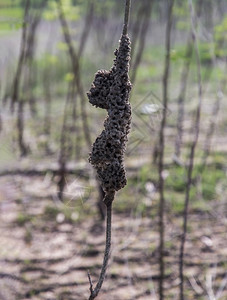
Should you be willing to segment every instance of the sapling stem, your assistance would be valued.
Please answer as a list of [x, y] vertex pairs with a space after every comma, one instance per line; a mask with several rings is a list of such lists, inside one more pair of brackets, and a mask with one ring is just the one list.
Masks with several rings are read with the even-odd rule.
[[129, 16], [130, 12], [131, 0], [126, 0], [125, 5], [125, 10], [124, 21], [124, 25], [122, 34], [125, 35], [128, 33], [128, 28]]
[[106, 224], [106, 239], [103, 263], [96, 286], [93, 289], [93, 284], [89, 272], [88, 275], [90, 286], [90, 293], [89, 300], [95, 299], [98, 295], [104, 281], [109, 259], [111, 246], [112, 203], [115, 196], [115, 192], [119, 190], [125, 186], [127, 182], [124, 166], [124, 155], [126, 148], [127, 136], [130, 130], [131, 118], [131, 107], [129, 103], [129, 96], [131, 89], [131, 85], [129, 78], [130, 42], [129, 38], [127, 34], [130, 6], [130, 0], [126, 0], [125, 5], [125, 13], [124, 24], [120, 41], [119, 47], [114, 53], [116, 58], [112, 67], [109, 71], [104, 70], [100, 70], [95, 74], [95, 78], [89, 92], [87, 93], [90, 103], [95, 106], [107, 110], [108, 116], [104, 122], [104, 129], [101, 134], [97, 137], [94, 143], [90, 154], [89, 161], [95, 169], [102, 188], [105, 193], [104, 202], [106, 206], [107, 213]]
[[160, 273], [159, 288], [159, 299], [162, 300], [164, 299], [164, 287], [165, 265], [164, 257], [165, 245], [165, 222], [164, 218], [165, 208], [164, 183], [163, 173], [164, 167], [164, 161], [165, 139], [165, 131], [167, 114], [168, 104], [168, 92], [169, 84], [170, 62], [171, 36], [172, 23], [173, 19], [172, 11], [173, 11], [174, 0], [169, 1], [168, 14], [166, 28], [166, 47], [165, 64], [163, 78], [163, 106], [164, 106], [161, 123], [159, 135], [159, 162], [158, 166], [159, 176], [159, 193], [160, 197], [159, 206], [159, 269]]
[[189, 208], [190, 192], [192, 184], [192, 175], [194, 166], [194, 162], [195, 152], [199, 136], [200, 128], [200, 120], [201, 114], [202, 98], [203, 94], [202, 85], [201, 66], [199, 53], [198, 40], [197, 31], [195, 25], [196, 21], [196, 17], [194, 14], [193, 4], [191, 0], [188, 0], [190, 10], [191, 18], [191, 23], [194, 41], [197, 68], [198, 86], [198, 103], [196, 111], [195, 122], [195, 127], [193, 140], [191, 146], [189, 160], [189, 164], [187, 172], [187, 178], [185, 198], [184, 206], [183, 219], [183, 225], [181, 239], [180, 247], [179, 262], [179, 271], [180, 283], [179, 287], [180, 291], [179, 300], [185, 300], [184, 285], [184, 258], [185, 244], [187, 236], [188, 212]]
[[104, 253], [104, 257], [102, 267], [100, 274], [99, 279], [97, 283], [95, 288], [93, 290], [93, 285], [91, 279], [89, 272], [88, 274], [90, 285], [90, 290], [91, 294], [90, 295], [89, 300], [92, 300], [96, 298], [101, 288], [104, 281], [109, 259], [111, 246], [111, 235], [112, 215], [112, 201], [106, 205], [107, 212], [106, 223], [106, 244]]

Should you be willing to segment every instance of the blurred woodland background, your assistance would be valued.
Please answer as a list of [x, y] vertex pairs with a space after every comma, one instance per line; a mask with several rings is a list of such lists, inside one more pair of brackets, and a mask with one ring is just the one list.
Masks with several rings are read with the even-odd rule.
[[[130, 77], [133, 87], [130, 100], [132, 107], [132, 126], [125, 158], [128, 182], [127, 186], [117, 194], [113, 207], [112, 253], [106, 279], [97, 299], [120, 300], [173, 299], [199, 299], [222, 300], [227, 299], [227, 134], [227, 98], [226, 94], [227, 76], [227, 0], [132, 0], [129, 29], [132, 50], [131, 54]], [[95, 108], [89, 104], [86, 94], [98, 69], [110, 70], [122, 31], [124, 10], [124, 0], [0, 0], [0, 299], [46, 299], [60, 300], [87, 299], [89, 294], [88, 269], [95, 282], [101, 266], [105, 241], [105, 211], [102, 203], [103, 193], [88, 162], [88, 157], [92, 144], [103, 128], [106, 111]], [[182, 276], [184, 280], [184, 298], [179, 297]], [[179, 266], [182, 261], [184, 266], [182, 274]], [[187, 230], [187, 235], [183, 234], [183, 228]]]

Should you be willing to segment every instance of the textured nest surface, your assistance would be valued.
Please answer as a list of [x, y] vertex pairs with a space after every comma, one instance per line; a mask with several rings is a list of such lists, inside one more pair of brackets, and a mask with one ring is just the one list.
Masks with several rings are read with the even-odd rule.
[[107, 109], [108, 115], [104, 122], [104, 129], [98, 137], [93, 145], [89, 160], [96, 170], [103, 189], [106, 192], [113, 192], [123, 188], [126, 184], [126, 176], [123, 163], [124, 157], [124, 153], [126, 149], [127, 136], [130, 130], [131, 116], [131, 108], [129, 102], [129, 95], [131, 88], [131, 84], [128, 76], [130, 56], [130, 41], [128, 35], [122, 35], [120, 42], [119, 49], [114, 52], [116, 58], [112, 67], [109, 71], [104, 70], [100, 70], [95, 74], [95, 78], [90, 90], [88, 93], [89, 102], [93, 105], [100, 108]]

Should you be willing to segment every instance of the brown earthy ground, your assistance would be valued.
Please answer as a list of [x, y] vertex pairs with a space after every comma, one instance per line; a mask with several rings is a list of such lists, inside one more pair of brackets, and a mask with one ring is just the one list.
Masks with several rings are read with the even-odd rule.
[[[89, 287], [87, 276], [88, 269], [94, 282], [97, 278], [102, 262], [105, 234], [103, 224], [99, 221], [95, 207], [95, 192], [91, 191], [85, 203], [81, 196], [81, 201], [72, 205], [62, 205], [53, 197], [55, 189], [48, 177], [36, 177], [6, 176], [0, 179], [0, 299], [6, 300], [23, 299], [59, 299], [64, 300], [79, 299], [88, 299]], [[157, 299], [157, 285], [159, 277], [157, 248], [158, 244], [157, 197], [152, 201], [146, 200], [146, 210], [141, 213], [137, 208], [120, 212], [115, 208], [113, 213], [112, 254], [107, 277], [99, 296], [99, 300], [106, 299], [110, 300]], [[191, 210], [189, 220], [189, 233], [186, 245], [185, 271], [186, 279], [186, 299], [227, 299], [227, 243], [226, 232], [227, 224], [226, 211], [227, 205], [224, 200], [217, 202], [209, 202], [210, 207], [209, 211]], [[179, 283], [178, 274], [178, 265], [179, 239], [182, 219], [180, 215], [173, 215], [169, 210], [167, 219], [166, 246], [166, 276], [165, 289], [166, 299], [177, 299]]]

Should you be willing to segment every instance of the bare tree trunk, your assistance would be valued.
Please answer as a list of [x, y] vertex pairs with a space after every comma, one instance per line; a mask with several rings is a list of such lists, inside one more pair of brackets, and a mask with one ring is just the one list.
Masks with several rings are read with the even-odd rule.
[[131, 46], [132, 44], [131, 51], [131, 65], [134, 59], [134, 53], [136, 49], [137, 45], [138, 38], [141, 26], [141, 20], [143, 16], [144, 10], [143, 4], [142, 6], [140, 1], [140, 6], [136, 15], [136, 19], [132, 26], [132, 31]]
[[159, 178], [159, 192], [160, 196], [159, 209], [159, 266], [160, 270], [159, 291], [159, 296], [160, 300], [164, 300], [164, 286], [163, 288], [164, 282], [165, 269], [164, 260], [164, 250], [165, 228], [164, 215], [165, 209], [164, 186], [164, 180], [163, 176], [164, 164], [165, 135], [166, 118], [167, 114], [168, 104], [168, 92], [169, 82], [170, 60], [170, 52], [171, 32], [173, 17], [172, 13], [174, 2], [174, 0], [170, 0], [168, 3], [168, 18], [166, 26], [166, 46], [165, 63], [163, 79], [163, 111], [160, 130], [159, 137], [159, 162], [158, 166]]
[[11, 103], [11, 109], [13, 112], [15, 103], [18, 101], [19, 87], [21, 79], [22, 70], [24, 62], [26, 45], [28, 21], [28, 17], [30, 6], [30, 0], [27, 0], [26, 3], [23, 20], [22, 34], [20, 50], [19, 58], [16, 73], [14, 79], [13, 85], [13, 89]]
[[[72, 43], [71, 36], [69, 30], [60, 2], [58, 2], [58, 6], [59, 16], [62, 26], [65, 39], [68, 46], [68, 50], [73, 64], [74, 79], [77, 89], [77, 93], [79, 94], [81, 101], [81, 107], [82, 121], [84, 132], [86, 142], [88, 147], [90, 147], [91, 143], [90, 131], [88, 127], [87, 115], [85, 106], [86, 100], [85, 95], [80, 77], [80, 72], [79, 59], [82, 54], [85, 44], [91, 25], [91, 17], [93, 16], [94, 4], [93, 0], [91, 0], [88, 9], [87, 17], [86, 18], [90, 22], [86, 22], [84, 28], [78, 53], [77, 55]], [[99, 182], [97, 182], [98, 186], [99, 196], [97, 201], [97, 205], [100, 213], [101, 219], [104, 219], [105, 211], [103, 204], [103, 195], [102, 188]], [[74, 115], [73, 113], [74, 121], [74, 127], [76, 120], [76, 116], [78, 116], [76, 107], [76, 101], [74, 104]], [[79, 144], [78, 139], [80, 135], [76, 134], [77, 139], [76, 144], [77, 153], [79, 152], [78, 150]]]
[[205, 139], [203, 156], [202, 161], [202, 171], [205, 167], [207, 162], [208, 155], [209, 157], [212, 141], [212, 140], [215, 130], [217, 122], [218, 113], [220, 109], [221, 99], [222, 101], [223, 95], [220, 89], [217, 95], [217, 99], [215, 103], [214, 104], [212, 111], [212, 116], [210, 121], [210, 125], [208, 128], [208, 130]]
[[183, 132], [184, 109], [184, 104], [185, 100], [186, 90], [188, 78], [190, 67], [193, 50], [193, 43], [192, 32], [190, 32], [188, 39], [186, 50], [185, 58], [184, 60], [184, 64], [181, 76], [180, 92], [178, 97], [178, 101], [177, 124], [177, 131], [175, 143], [175, 155], [174, 159], [178, 160], [179, 158], [180, 160], [182, 142]]
[[139, 36], [138, 43], [139, 44], [137, 53], [135, 54], [135, 58], [132, 64], [132, 68], [131, 81], [133, 83], [135, 82], [136, 78], [137, 71], [140, 64], [144, 49], [146, 38], [147, 33], [149, 26], [150, 17], [152, 9], [153, 0], [146, 0], [144, 4], [144, 8], [143, 9], [144, 13], [142, 15], [142, 20], [140, 20], [141, 24], [141, 28]]
[[[218, 114], [220, 110], [221, 103], [223, 96], [223, 91], [225, 90], [226, 82], [227, 84], [227, 80], [225, 77], [224, 79], [217, 83], [216, 99], [213, 105], [211, 116], [210, 123], [207, 130], [205, 140], [203, 147], [202, 167], [201, 170], [203, 172], [206, 166], [207, 162], [207, 158], [209, 157], [211, 148], [212, 141], [215, 130], [217, 124]], [[212, 64], [211, 68], [213, 69], [217, 68], [217, 59], [215, 51], [215, 43], [214, 32], [213, 34], [213, 42], [214, 46], [212, 60]], [[227, 57], [225, 60], [225, 74], [227, 70]], [[213, 27], [213, 19], [211, 14], [209, 22], [212, 23], [212, 29]], [[212, 2], [211, 4], [210, 2], [210, 7], [212, 8]], [[224, 44], [224, 37], [222, 43]]]
[[66, 170], [66, 168], [67, 160], [70, 154], [69, 151], [69, 139], [67, 129], [67, 119], [68, 107], [70, 100], [70, 94], [72, 86], [72, 85], [73, 84], [69, 83], [68, 91], [64, 110], [63, 120], [61, 132], [60, 141], [60, 145], [59, 164], [59, 171], [60, 177], [58, 183], [57, 182], [58, 188], [58, 196], [60, 200], [63, 200], [63, 194], [66, 183], [67, 168]]
[[[80, 76], [80, 65], [79, 58], [82, 54], [88, 35], [90, 27], [90, 23], [85, 23], [80, 45], [79, 50], [78, 56], [74, 48], [66, 19], [62, 8], [61, 1], [56, 1], [57, 3], [59, 18], [62, 28], [64, 36], [65, 41], [68, 47], [69, 54], [72, 64], [72, 71], [74, 75], [72, 86], [72, 90], [69, 86], [69, 91], [67, 103], [71, 100], [74, 100], [73, 105], [73, 112], [72, 116], [73, 120], [73, 129], [76, 130], [77, 128], [76, 123], [78, 122], [77, 103], [76, 99], [78, 94], [80, 98], [82, 122], [85, 139], [88, 147], [90, 147], [91, 143], [90, 131], [88, 125], [87, 115], [86, 108], [86, 100], [84, 91]], [[67, 134], [65, 126], [66, 120], [66, 108], [65, 113], [61, 136], [61, 148], [59, 161], [61, 173], [60, 179], [58, 184], [59, 188], [59, 198], [62, 199], [65, 185], [66, 165], [66, 159], [64, 142], [64, 135]], [[88, 9], [88, 15], [86, 19], [91, 18], [93, 13], [93, 0], [91, 0], [90, 5]], [[79, 135], [77, 130], [76, 135], [76, 150], [79, 147], [78, 142]], [[77, 89], [77, 93], [76, 95], [74, 85]]]
[[36, 105], [35, 101], [36, 102], [33, 91], [35, 83], [36, 71], [37, 73], [36, 67], [34, 63], [35, 48], [36, 36], [39, 23], [40, 23], [43, 10], [48, 0], [44, 0], [41, 4], [40, 8], [39, 8], [37, 13], [33, 17], [31, 20], [31, 23], [28, 29], [27, 39], [26, 43], [25, 60], [25, 61], [28, 65], [29, 70], [28, 73], [28, 92], [27, 90], [28, 96], [28, 100], [27, 98], [30, 108], [30, 109], [32, 116], [35, 116], [37, 112]]
[[88, 37], [91, 28], [92, 22], [92, 21], [94, 13], [94, 0], [89, 0], [86, 17], [85, 18], [84, 28], [82, 32], [79, 48], [78, 53], [78, 57], [81, 57], [82, 54]]
[[[0, 134], [2, 130], [2, 121], [1, 110], [0, 112]], [[2, 85], [0, 81], [0, 83], [0, 96], [1, 98], [1, 93]]]
[[[181, 155], [181, 151], [183, 139], [183, 127], [184, 113], [185, 99], [188, 80], [189, 73], [190, 69], [191, 61], [193, 53], [193, 33], [191, 30], [188, 37], [187, 43], [184, 62], [183, 69], [181, 75], [180, 91], [179, 94], [178, 99], [177, 126], [177, 132], [175, 142], [175, 151], [173, 160], [174, 159], [177, 163], [179, 160]], [[197, 18], [199, 18], [201, 14], [201, 11], [203, 0], [199, 0], [197, 4]]]
[[57, 5], [58, 9], [59, 17], [63, 31], [64, 37], [66, 42], [68, 46], [68, 50], [72, 63], [73, 70], [76, 85], [78, 94], [79, 94], [81, 102], [81, 111], [82, 121], [85, 139], [88, 147], [90, 147], [91, 143], [90, 130], [89, 130], [87, 113], [86, 110], [86, 99], [80, 75], [80, 69], [79, 58], [74, 48], [68, 26], [62, 9], [61, 2], [62, 1], [57, 1]]
[[[43, 79], [44, 99], [44, 123], [43, 125], [44, 133], [48, 138], [51, 134], [51, 111], [52, 97], [51, 80], [50, 80], [53, 74], [52, 67], [51, 69], [49, 65], [47, 65], [44, 70], [43, 75]], [[50, 28], [48, 39], [46, 46], [46, 53], [52, 53], [52, 33], [53, 35], [52, 29], [52, 25]], [[46, 153], [50, 153], [49, 144], [47, 140], [46, 147]]]
[[43, 81], [45, 98], [45, 105], [44, 122], [44, 134], [48, 136], [50, 135], [51, 129], [51, 119], [50, 121], [51, 113], [51, 104], [52, 100], [50, 88], [51, 88], [50, 82], [49, 77], [50, 79], [50, 74], [49, 70], [45, 70], [47, 71], [44, 73]]
[[3, 128], [3, 125], [1, 113], [0, 111], [0, 134]]
[[207, 158], [209, 157], [210, 153], [211, 146], [213, 137], [215, 130], [217, 122], [218, 114], [220, 110], [221, 103], [223, 96], [223, 92], [225, 85], [226, 87], [227, 79], [223, 80], [221, 85], [218, 91], [217, 92], [217, 97], [212, 109], [210, 124], [209, 124], [205, 139], [204, 145], [203, 148], [202, 167], [202, 171], [204, 170], [207, 163]]
[[75, 81], [75, 77], [72, 83], [71, 97], [71, 101], [72, 123], [71, 127], [72, 131], [71, 132], [74, 136], [74, 143], [72, 143], [76, 146], [74, 148], [75, 150], [75, 159], [78, 160], [80, 159], [81, 147], [81, 138], [78, 121], [79, 121], [78, 104], [78, 95], [76, 92]]
[[77, 100], [78, 96], [75, 92], [74, 96], [73, 109], [73, 116], [72, 116], [74, 124], [73, 125], [73, 131], [75, 134], [75, 159], [78, 160], [80, 159], [81, 149], [81, 135], [79, 133], [79, 128], [77, 120], [78, 118], [78, 99]]
[[21, 157], [23, 157], [27, 155], [28, 151], [28, 149], [26, 145], [25, 146], [24, 137], [24, 103], [21, 99], [19, 102], [18, 100], [18, 104], [17, 121], [18, 139], [18, 141], [20, 152]]
[[[19, 58], [16, 72], [14, 80], [12, 96], [11, 103], [11, 110], [14, 110], [15, 103], [18, 103], [17, 121], [18, 137], [18, 142], [20, 150], [21, 156], [25, 156], [28, 152], [28, 148], [25, 144], [24, 139], [24, 106], [29, 97], [32, 97], [31, 71], [31, 69], [34, 53], [35, 33], [39, 22], [41, 18], [41, 14], [47, 0], [42, 1], [40, 9], [32, 20], [31, 8], [31, 4], [30, 0], [27, 0], [25, 8], [23, 24], [22, 32], [21, 45]], [[22, 79], [23, 74], [23, 99], [21, 99], [20, 92], [20, 86]]]
[[201, 68], [199, 54], [197, 35], [195, 27], [196, 21], [196, 17], [194, 14], [192, 0], [188, 0], [191, 13], [191, 24], [195, 43], [196, 61], [197, 65], [198, 87], [198, 104], [196, 113], [194, 138], [191, 147], [188, 170], [187, 175], [187, 179], [185, 199], [183, 218], [183, 224], [180, 249], [179, 260], [179, 264], [180, 286], [179, 284], [180, 290], [180, 300], [184, 300], [184, 269], [183, 271], [184, 263], [184, 250], [187, 232], [188, 215], [188, 211], [190, 192], [192, 181], [192, 174], [194, 163], [195, 150], [197, 143], [199, 135], [200, 123], [201, 108], [202, 102], [202, 89], [201, 72]]

